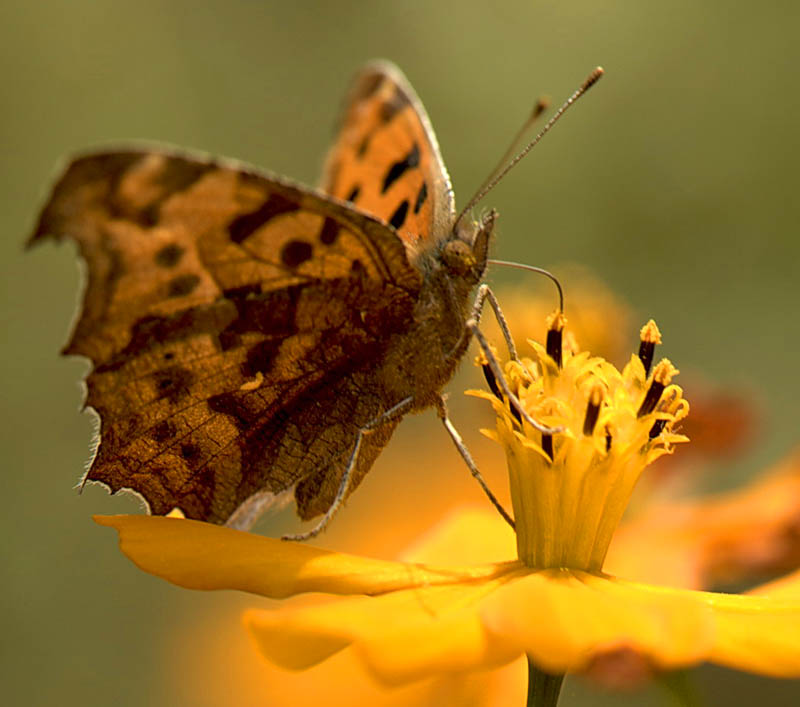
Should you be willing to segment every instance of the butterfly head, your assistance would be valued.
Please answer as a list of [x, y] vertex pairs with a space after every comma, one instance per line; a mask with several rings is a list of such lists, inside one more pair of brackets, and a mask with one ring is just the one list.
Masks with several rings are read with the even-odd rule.
[[488, 248], [493, 232], [497, 212], [493, 210], [482, 218], [479, 222], [457, 223], [450, 237], [444, 244], [441, 251], [441, 260], [447, 270], [454, 276], [474, 284], [480, 280], [486, 267], [488, 255]]

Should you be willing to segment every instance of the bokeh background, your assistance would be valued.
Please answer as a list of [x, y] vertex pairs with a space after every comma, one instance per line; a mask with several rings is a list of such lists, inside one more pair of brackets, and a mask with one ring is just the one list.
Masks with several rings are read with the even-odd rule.
[[[545, 266], [571, 261], [588, 265], [643, 316], [656, 316], [666, 338], [665, 350], [682, 369], [702, 371], [708, 381], [752, 394], [764, 416], [752, 452], [727, 462], [712, 484], [733, 485], [779, 457], [798, 441], [800, 263], [797, 118], [800, 9], [796, 2], [729, 3], [724, 0], [521, 2], [441, 1], [318, 2], [141, 0], [135, 3], [107, 0], [5, 0], [0, 6], [0, 220], [2, 224], [0, 332], [2, 474], [0, 478], [0, 679], [4, 705], [265, 705], [256, 681], [261, 666], [238, 629], [238, 610], [250, 601], [232, 594], [202, 595], [179, 590], [137, 571], [117, 552], [114, 536], [91, 523], [91, 513], [135, 511], [135, 502], [90, 488], [80, 497], [72, 490], [88, 457], [93, 421], [78, 412], [86, 362], [56, 356], [69, 331], [80, 285], [73, 248], [48, 246], [23, 254], [22, 245], [57, 164], [76, 149], [144, 137], [238, 158], [314, 183], [349, 76], [368, 58], [391, 58], [404, 69], [428, 109], [462, 205], [490, 170], [540, 93], [565, 98], [597, 63], [608, 71], [602, 82], [486, 200], [502, 213], [495, 256]], [[370, 476], [320, 544], [338, 547], [380, 522], [390, 539], [372, 552], [388, 556], [415, 538], [402, 530], [437, 473], [461, 474], [433, 413], [405, 421]], [[704, 667], [689, 676], [708, 704], [791, 704], [800, 699], [799, 683], [769, 681]], [[669, 704], [667, 694], [651, 686], [619, 699], [575, 679], [566, 685], [562, 704]], [[480, 444], [471, 411], [479, 404], [460, 395], [472, 379], [466, 374], [451, 385], [453, 415], [491, 477], [500, 460]], [[263, 521], [257, 529], [274, 534], [295, 528], [290, 512]], [[528, 276], [494, 271], [494, 283], [518, 282]]]

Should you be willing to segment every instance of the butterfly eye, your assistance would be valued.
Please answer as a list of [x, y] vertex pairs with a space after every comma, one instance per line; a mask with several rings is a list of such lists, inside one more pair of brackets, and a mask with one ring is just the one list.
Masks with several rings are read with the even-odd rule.
[[441, 258], [446, 267], [455, 274], [462, 277], [468, 274], [474, 269], [477, 264], [476, 259], [469, 245], [459, 240], [453, 240], [446, 243], [442, 251]]

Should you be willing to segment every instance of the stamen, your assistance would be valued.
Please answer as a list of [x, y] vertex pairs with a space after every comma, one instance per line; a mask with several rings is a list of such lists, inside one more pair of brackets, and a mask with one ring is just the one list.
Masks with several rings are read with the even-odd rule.
[[[688, 411], [688, 404], [673, 387], [669, 396], [663, 400], [658, 407], [659, 411], [672, 416], [673, 425], [685, 417]], [[654, 423], [649, 432], [649, 439], [652, 440], [659, 436], [666, 426], [668, 419], [662, 418]]]
[[[611, 540], [640, 477], [647, 466], [688, 439], [676, 429], [690, 410], [680, 387], [672, 381], [678, 371], [667, 359], [653, 360], [653, 350], [661, 337], [652, 321], [642, 330], [641, 364], [631, 355], [622, 371], [603, 359], [570, 347], [570, 334], [561, 311], [549, 317], [547, 345], [533, 344], [537, 357], [509, 362], [501, 373], [487, 344], [482, 349], [492, 368], [503, 402], [485, 392], [481, 396], [490, 400], [498, 416], [495, 437], [506, 450], [517, 539], [517, 556], [525, 566], [535, 569], [555, 568], [601, 572]], [[518, 424], [506, 406], [511, 398], [521, 413], [523, 425]], [[552, 427], [531, 426], [529, 416], [544, 417]], [[651, 369], [647, 377], [642, 376], [644, 365]]]
[[638, 355], [645, 369], [645, 375], [649, 376], [650, 370], [654, 356], [655, 346], [662, 343], [661, 334], [655, 322], [651, 319], [640, 331], [640, 345]]
[[542, 448], [549, 458], [551, 462], [554, 460], [553, 439], [552, 435], [542, 433]]
[[[498, 385], [496, 377], [492, 369], [484, 352], [481, 350], [476, 357], [475, 364], [481, 367], [486, 381], [492, 393], [499, 400], [503, 402], [504, 398], [499, 385]], [[496, 353], [492, 345], [492, 351]]]
[[637, 413], [637, 418], [641, 418], [653, 412], [657, 405], [665, 388], [671, 381], [673, 376], [679, 373], [667, 358], [661, 360], [654, 370], [652, 382]]
[[555, 361], [557, 368], [562, 369], [563, 331], [566, 322], [566, 318], [560, 310], [547, 317], [547, 326], [546, 353]]
[[598, 419], [600, 408], [603, 398], [603, 388], [599, 385], [595, 385], [590, 394], [585, 416], [583, 428], [583, 435], [588, 437], [592, 435]]
[[498, 399], [502, 401], [503, 397], [494, 375], [488, 363], [484, 363], [481, 365], [485, 379], [491, 391]]

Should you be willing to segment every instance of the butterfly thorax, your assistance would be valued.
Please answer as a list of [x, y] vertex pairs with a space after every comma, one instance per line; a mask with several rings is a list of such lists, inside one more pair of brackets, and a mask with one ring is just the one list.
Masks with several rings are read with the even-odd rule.
[[483, 275], [496, 214], [492, 212], [479, 223], [471, 223], [427, 249], [417, 253], [414, 264], [423, 274], [423, 283], [415, 308], [412, 327], [396, 336], [396, 340], [389, 347], [382, 371], [389, 398], [398, 401], [410, 396], [414, 399], [413, 410], [418, 411], [433, 405], [442, 388], [452, 377], [469, 343], [466, 327], [471, 308], [471, 295]]

